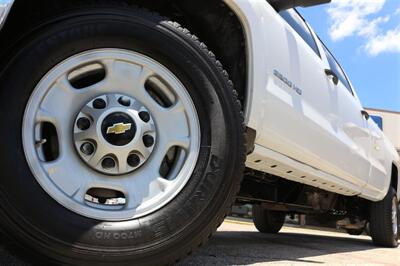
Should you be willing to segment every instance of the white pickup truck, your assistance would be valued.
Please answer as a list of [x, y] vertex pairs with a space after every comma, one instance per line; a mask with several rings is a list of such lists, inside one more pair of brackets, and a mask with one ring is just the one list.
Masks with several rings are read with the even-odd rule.
[[0, 141], [0, 225], [5, 234], [26, 249], [33, 258], [47, 263], [67, 265], [156, 265], [173, 264], [206, 242], [222, 222], [234, 203], [253, 204], [254, 222], [260, 232], [275, 233], [281, 229], [286, 214], [308, 214], [325, 221], [333, 221], [351, 234], [361, 234], [367, 225], [374, 244], [396, 248], [399, 238], [399, 156], [392, 145], [364, 110], [350, 81], [337, 61], [294, 7], [322, 4], [330, 0], [210, 0], [198, 1], [176, 0], [34, 0], [0, 0], [0, 120], [3, 126]]

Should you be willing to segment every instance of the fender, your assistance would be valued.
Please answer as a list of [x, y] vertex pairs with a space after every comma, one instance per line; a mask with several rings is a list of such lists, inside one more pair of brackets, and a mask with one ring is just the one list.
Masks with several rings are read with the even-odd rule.
[[[262, 99], [265, 99], [266, 94], [263, 86], [268, 83], [268, 75], [263, 71], [255, 71], [265, 69], [264, 56], [256, 56], [265, 53], [262, 23], [262, 17], [259, 13], [259, 10], [266, 7], [266, 1], [262, 0], [224, 0], [225, 4], [231, 9], [238, 18], [241, 23], [245, 33], [247, 54], [248, 82], [246, 91], [245, 112], [245, 122], [247, 126], [257, 131], [257, 132], [262, 128], [260, 111], [262, 106]], [[272, 16], [276, 11], [267, 3], [267, 7]]]
[[0, 30], [1, 30], [6, 20], [9, 13], [14, 2], [14, 0], [2, 0], [4, 1], [0, 1]]

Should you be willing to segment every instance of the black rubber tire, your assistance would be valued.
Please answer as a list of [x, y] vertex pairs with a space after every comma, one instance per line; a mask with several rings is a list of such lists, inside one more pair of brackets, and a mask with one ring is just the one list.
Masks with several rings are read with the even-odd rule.
[[253, 221], [255, 226], [259, 232], [264, 233], [276, 234], [277, 233], [281, 230], [285, 222], [286, 214], [285, 212], [270, 211], [270, 210], [264, 208], [259, 205], [253, 205], [253, 211], [252, 209], [253, 217]]
[[[3, 131], [0, 141], [0, 165], [2, 172], [0, 183], [0, 223], [7, 235], [24, 247], [29, 254], [39, 257], [40, 264], [85, 265], [159, 265], [172, 264], [189, 254], [208, 240], [229, 212], [240, 185], [243, 174], [245, 157], [245, 144], [243, 120], [240, 103], [232, 84], [221, 64], [202, 42], [180, 25], [154, 13], [132, 7], [98, 6], [73, 11], [38, 28], [15, 47], [14, 55], [0, 75], [0, 120], [9, 130]], [[121, 48], [141, 53], [155, 59], [174, 73], [186, 87], [196, 107], [201, 125], [201, 150], [193, 175], [181, 193], [171, 202], [156, 212], [135, 220], [122, 222], [105, 222], [86, 218], [64, 208], [49, 196], [40, 186], [31, 172], [26, 162], [20, 134], [26, 104], [35, 86], [46, 73], [60, 62], [78, 53], [97, 48]]]
[[388, 192], [386, 196], [382, 201], [376, 202], [371, 203], [370, 210], [370, 233], [374, 244], [380, 246], [393, 248], [398, 247], [400, 224], [399, 205], [397, 211], [397, 225], [398, 229], [396, 235], [393, 228], [392, 217], [392, 204], [394, 199], [398, 204], [398, 200], [396, 195], [396, 191], [391, 187]]
[[362, 234], [363, 234], [364, 230], [365, 229], [346, 229], [346, 232], [350, 235], [354, 236], [358, 236]]

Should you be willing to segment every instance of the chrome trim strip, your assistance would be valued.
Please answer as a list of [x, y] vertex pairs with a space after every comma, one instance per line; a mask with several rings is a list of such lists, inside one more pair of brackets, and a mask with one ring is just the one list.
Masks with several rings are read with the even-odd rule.
[[4, 24], [9, 13], [14, 2], [14, 0], [0, 0], [0, 30], [1, 30]]

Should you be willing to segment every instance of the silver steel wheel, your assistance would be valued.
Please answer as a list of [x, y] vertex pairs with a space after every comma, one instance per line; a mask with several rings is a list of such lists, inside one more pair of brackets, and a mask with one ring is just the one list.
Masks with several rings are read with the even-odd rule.
[[400, 227], [399, 222], [398, 211], [399, 207], [398, 202], [396, 198], [397, 197], [394, 197], [392, 203], [392, 225], [394, 236], [396, 236], [398, 235], [399, 225]]
[[39, 183], [48, 194], [68, 209], [84, 216], [100, 220], [119, 221], [140, 217], [157, 210], [172, 200], [183, 188], [191, 176], [197, 161], [200, 147], [200, 126], [195, 107], [188, 92], [178, 79], [167, 69], [157, 62], [143, 55], [120, 49], [99, 49], [85, 52], [69, 58], [55, 67], [40, 81], [30, 98], [25, 112], [22, 131], [24, 151], [31, 170]]

